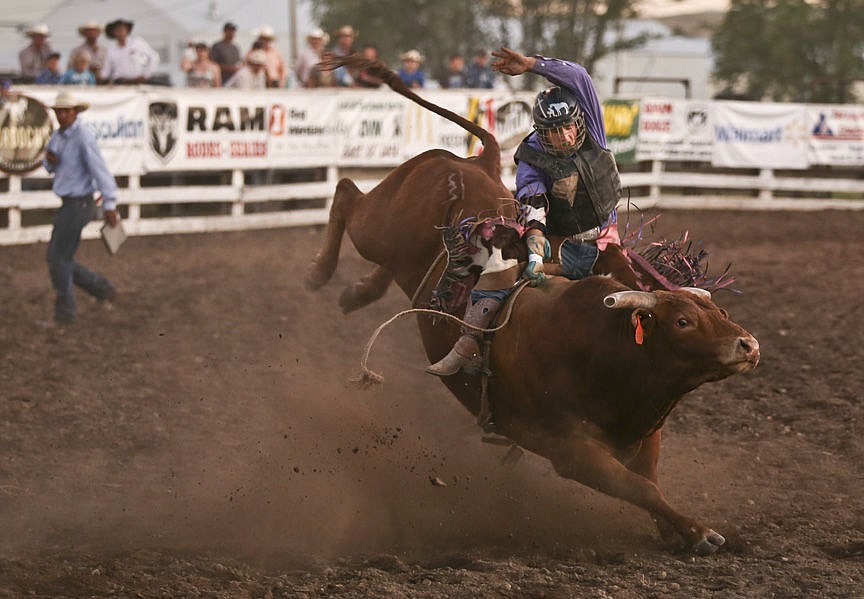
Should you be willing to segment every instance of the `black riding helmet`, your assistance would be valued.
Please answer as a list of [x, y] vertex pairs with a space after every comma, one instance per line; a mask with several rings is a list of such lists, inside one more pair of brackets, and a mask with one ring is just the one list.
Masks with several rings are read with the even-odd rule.
[[[532, 113], [534, 127], [537, 132], [540, 143], [548, 153], [561, 156], [568, 156], [580, 148], [584, 142], [586, 135], [586, 127], [583, 114], [574, 93], [565, 88], [554, 86], [539, 93], [536, 97]], [[549, 133], [557, 131], [575, 124], [576, 130], [576, 141], [568, 148], [554, 147], [549, 138]]]

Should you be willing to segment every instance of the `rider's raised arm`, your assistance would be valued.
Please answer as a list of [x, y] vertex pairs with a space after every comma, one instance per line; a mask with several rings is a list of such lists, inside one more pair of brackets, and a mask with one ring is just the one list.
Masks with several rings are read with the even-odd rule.
[[538, 55], [531, 71], [543, 76], [556, 85], [572, 90], [577, 96], [586, 121], [587, 127], [592, 139], [606, 149], [607, 145], [602, 108], [592, 80], [586, 69], [580, 64], [560, 59], [543, 57]]

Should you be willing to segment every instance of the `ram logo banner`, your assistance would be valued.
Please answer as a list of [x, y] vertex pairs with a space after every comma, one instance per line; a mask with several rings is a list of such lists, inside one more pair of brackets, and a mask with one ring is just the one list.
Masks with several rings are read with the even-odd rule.
[[178, 143], [178, 108], [175, 102], [158, 101], [149, 103], [150, 145], [151, 149], [163, 163], [168, 163], [176, 151]]
[[26, 173], [35, 169], [41, 165], [44, 150], [52, 133], [52, 123], [47, 107], [36, 99], [13, 92], [5, 103], [0, 104], [0, 170], [12, 174]]

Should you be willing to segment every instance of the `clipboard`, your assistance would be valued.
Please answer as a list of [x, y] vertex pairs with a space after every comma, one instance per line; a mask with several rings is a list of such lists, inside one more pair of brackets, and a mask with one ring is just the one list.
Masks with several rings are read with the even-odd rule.
[[106, 249], [110, 255], [116, 254], [122, 244], [126, 240], [127, 236], [123, 227], [122, 222], [118, 220], [117, 224], [112, 227], [107, 222], [103, 224], [100, 230], [101, 237]]

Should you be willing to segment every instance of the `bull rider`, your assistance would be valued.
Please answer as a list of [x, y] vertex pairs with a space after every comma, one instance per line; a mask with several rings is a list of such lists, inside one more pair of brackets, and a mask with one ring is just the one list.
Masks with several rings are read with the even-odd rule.
[[[526, 56], [506, 47], [492, 53], [497, 59], [492, 65], [493, 70], [512, 76], [530, 72], [542, 75], [554, 85], [537, 94], [532, 112], [534, 132], [523, 140], [516, 152], [516, 197], [521, 205], [529, 257], [521, 276], [534, 287], [545, 280], [544, 262], [551, 259], [551, 249], [546, 233], [565, 238], [558, 251], [560, 274], [574, 281], [591, 275], [600, 252], [611, 244], [620, 245], [617, 224], [616, 206], [621, 196], [621, 184], [613, 153], [608, 149], [602, 109], [591, 77], [583, 66], [574, 62], [540, 56]], [[485, 268], [471, 294], [471, 303], [464, 316], [465, 322], [486, 329], [517, 283], [518, 270], [496, 263]], [[482, 367], [481, 333], [465, 327], [463, 334], [446, 356], [426, 369], [429, 374], [448, 376], [463, 370], [475, 373]], [[502, 288], [502, 274], [514, 273]]]

